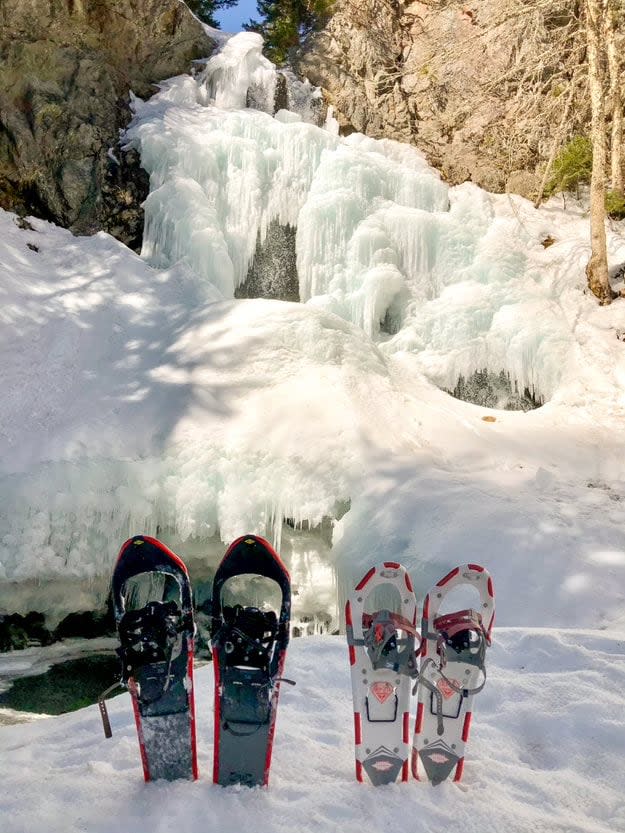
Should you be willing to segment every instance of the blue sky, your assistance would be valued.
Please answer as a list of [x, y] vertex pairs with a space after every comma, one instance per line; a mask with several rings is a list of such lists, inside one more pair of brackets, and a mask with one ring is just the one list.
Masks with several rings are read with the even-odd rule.
[[256, 6], [256, 0], [242, 0], [235, 6], [228, 9], [223, 9], [217, 12], [216, 17], [220, 23], [221, 29], [227, 32], [236, 32], [242, 30], [242, 23], [247, 22], [252, 18], [258, 18]]

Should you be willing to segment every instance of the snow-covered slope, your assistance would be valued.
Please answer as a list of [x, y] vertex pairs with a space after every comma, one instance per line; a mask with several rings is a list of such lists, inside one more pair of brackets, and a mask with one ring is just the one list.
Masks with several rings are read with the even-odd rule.
[[[39, 220], [21, 230], [13, 216], [0, 212], [0, 432], [0, 609], [59, 609], [59, 599], [42, 580], [97, 581], [101, 597], [115, 553], [128, 534], [157, 532], [184, 557], [207, 560], [242, 531], [265, 533], [299, 565], [319, 558], [319, 544], [283, 535], [285, 519], [316, 528], [333, 519], [333, 550], [340, 596], [371, 564], [384, 557], [399, 560], [410, 569], [420, 596], [448, 569], [469, 559], [485, 563], [496, 578], [500, 624], [599, 627], [625, 621], [625, 436], [625, 301], [602, 309], [583, 292], [588, 229], [581, 210], [534, 209], [523, 199], [485, 194], [469, 184], [449, 190], [414, 148], [354, 135], [344, 139], [309, 122], [311, 91], [298, 89], [299, 112], [270, 112], [275, 71], [261, 55], [259, 36], [248, 33], [229, 40], [199, 78], [172, 78], [150, 102], [138, 102], [130, 136], [151, 176], [143, 259], [104, 234], [78, 239]], [[302, 304], [231, 298], [271, 220], [295, 224]], [[453, 399], [436, 387], [482, 366], [510, 372], [520, 385], [533, 384], [551, 400], [534, 413], [490, 411]], [[616, 224], [609, 233], [612, 266], [625, 260], [624, 229]], [[394, 334], [378, 332], [381, 317], [393, 322]], [[541, 243], [549, 233], [556, 241], [546, 249]], [[250, 99], [258, 109], [240, 109]]]
[[490, 672], [487, 687], [477, 698], [462, 784], [445, 783], [435, 788], [415, 781], [379, 788], [357, 783], [354, 775], [351, 696], [346, 646], [340, 637], [296, 639], [289, 648], [286, 673], [298, 682], [295, 688], [283, 687], [269, 788], [223, 788], [212, 785], [212, 665], [199, 670], [197, 678], [200, 781], [144, 784], [129, 696], [124, 694], [109, 703], [114, 739], [104, 740], [96, 706], [66, 716], [0, 729], [0, 809], [3, 833], [118, 833], [125, 830], [158, 833], [179, 829], [189, 833], [256, 831], [260, 833], [360, 833], [364, 828], [374, 831], [418, 830], [424, 833], [483, 833], [527, 833], [531, 830], [553, 833], [611, 833], [625, 829], [622, 693], [625, 686], [625, 642], [612, 633], [495, 628], [495, 643], [489, 651]]
[[[561, 388], [562, 400], [530, 413], [494, 412], [452, 399], [423, 377], [419, 353], [384, 354], [358, 328], [315, 306], [258, 300], [210, 302], [204, 285], [184, 263], [157, 271], [110, 237], [76, 238], [41, 221], [32, 220], [33, 230], [19, 230], [12, 215], [2, 214], [4, 323], [0, 343], [0, 422], [3, 431], [0, 569], [4, 580], [105, 577], [121, 541], [136, 531], [155, 532], [158, 525], [176, 535], [181, 554], [197, 553], [217, 530], [226, 542], [245, 529], [280, 536], [282, 517], [318, 523], [342, 501], [351, 501], [351, 509], [335, 527], [334, 538], [341, 593], [378, 558], [398, 558], [411, 569], [420, 595], [448, 568], [468, 559], [485, 562], [495, 575], [501, 600], [500, 623], [599, 626], [623, 620], [625, 460], [617, 370], [625, 346], [611, 330], [625, 309], [600, 310], [579, 294], [580, 315], [571, 336], [583, 331], [586, 341], [575, 346], [580, 378]], [[572, 406], [565, 399], [574, 384], [583, 385], [582, 367], [588, 368], [587, 402]], [[605, 384], [606, 399], [588, 393]]]

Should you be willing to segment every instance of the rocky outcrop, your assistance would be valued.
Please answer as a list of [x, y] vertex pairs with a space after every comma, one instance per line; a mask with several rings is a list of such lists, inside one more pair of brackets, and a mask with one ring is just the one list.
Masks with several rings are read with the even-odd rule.
[[120, 131], [130, 119], [129, 90], [144, 98], [153, 92], [155, 82], [190, 69], [192, 60], [210, 54], [213, 45], [201, 25], [180, 0], [0, 0], [0, 207], [49, 219], [82, 234], [104, 228], [131, 245], [138, 246], [142, 224], [140, 204], [147, 192], [147, 181], [135, 155], [124, 156], [117, 145]]
[[[493, 192], [507, 190], [533, 196], [564, 109], [563, 78], [579, 60], [573, 43], [566, 43], [568, 53], [553, 49], [552, 34], [564, 32], [572, 12], [563, 0], [551, 19], [541, 10], [535, 20], [519, 0], [428, 0], [422, 3], [399, 0], [336, 0], [333, 15], [324, 29], [310, 37], [294, 59], [297, 70], [323, 89], [326, 101], [333, 106], [343, 132], [355, 130], [374, 136], [409, 141], [419, 147], [452, 185], [469, 179]], [[582, 100], [571, 109], [569, 130], [582, 129], [588, 113]]]
[[296, 257], [296, 228], [280, 224], [274, 220], [269, 225], [265, 239], [262, 244], [258, 240], [254, 259], [248, 271], [245, 282], [235, 290], [235, 298], [270, 298], [294, 302], [300, 302]]
[[385, 136], [408, 142], [414, 137], [412, 120], [400, 82], [403, 49], [399, 7], [394, 0], [365, 0], [361, 3], [350, 0], [337, 0], [334, 6], [335, 12], [323, 30], [309, 37], [304, 47], [293, 58], [297, 71], [322, 88], [328, 103], [332, 104], [343, 133], [358, 131], [377, 138]]

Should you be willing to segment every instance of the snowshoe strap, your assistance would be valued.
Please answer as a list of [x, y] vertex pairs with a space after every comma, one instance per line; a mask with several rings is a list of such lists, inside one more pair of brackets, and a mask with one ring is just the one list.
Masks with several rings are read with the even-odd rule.
[[446, 676], [439, 665], [431, 658], [426, 658], [421, 667], [420, 672], [413, 688], [413, 695], [415, 694], [419, 685], [422, 685], [431, 692], [436, 704], [437, 732], [439, 736], [444, 734], [443, 709], [443, 697], [441, 692], [435, 684], [426, 678], [424, 672], [429, 665], [435, 666], [437, 675], [441, 677], [449, 687], [452, 690], [463, 697], [467, 697], [481, 692], [484, 687], [486, 680], [486, 671], [484, 666], [480, 667], [483, 674], [483, 680], [480, 685], [474, 688], [462, 688]]
[[105, 699], [109, 694], [117, 688], [122, 688], [123, 684], [120, 680], [111, 685], [103, 692], [101, 694], [98, 699], [98, 705], [102, 721], [105, 738], [110, 739], [112, 736], [112, 731]]
[[[362, 620], [364, 635], [362, 640], [354, 639], [352, 626], [347, 627], [347, 645], [365, 647], [370, 660], [374, 669], [390, 668], [397, 673], [406, 674], [412, 677], [417, 674], [414, 640], [417, 635], [415, 626], [405, 618], [400, 615], [387, 610], [382, 610], [372, 614], [363, 614]], [[407, 637], [398, 637], [397, 632], [402, 630], [406, 632]]]
[[481, 665], [480, 669], [483, 675], [482, 683], [474, 688], [463, 688], [456, 685], [454, 681], [448, 678], [439, 667], [439, 673], [442, 678], [452, 690], [464, 697], [477, 694], [481, 692], [485, 685], [487, 677], [485, 666]]
[[[459, 693], [476, 694], [482, 690], [486, 682], [485, 653], [489, 640], [482, 623], [481, 615], [473, 610], [464, 610], [456, 613], [439, 617], [433, 621], [434, 627], [438, 634], [437, 639], [437, 652], [440, 658], [440, 674], [453, 690]], [[483, 679], [480, 685], [471, 689], [462, 689], [449, 680], [443, 672], [449, 657], [456, 661], [477, 667], [483, 673]]]
[[274, 611], [263, 612], [259, 608], [236, 605], [232, 607], [227, 606], [223, 608], [221, 626], [213, 638], [213, 642], [219, 644], [223, 649], [229, 665], [244, 665], [252, 667], [266, 668], [271, 658], [278, 632], [278, 621]]
[[[141, 609], [127, 611], [118, 622], [118, 631], [121, 644], [117, 651], [122, 664], [122, 683], [127, 684], [129, 679], [135, 677], [137, 671], [146, 665], [164, 662], [171, 666], [173, 650], [178, 640], [179, 635], [187, 626], [180, 610], [174, 601], [164, 602], [152, 601]], [[167, 682], [157, 698], [151, 698], [151, 702], [160, 697], [167, 687]], [[167, 673], [165, 680], [170, 679]]]
[[363, 614], [362, 620], [363, 622], [363, 629], [369, 629], [372, 624], [376, 624], [382, 621], [388, 621], [393, 623], [396, 630], [403, 630], [410, 634], [416, 636], [417, 632], [415, 626], [404, 617], [399, 614], [387, 610], [383, 610], [372, 614]]
[[481, 614], [473, 609], [467, 609], [440, 616], [434, 620], [433, 626], [436, 633], [432, 635], [428, 634], [429, 638], [438, 638], [440, 634], [444, 634], [446, 639], [450, 639], [460, 632], [467, 630], [472, 630], [480, 632], [483, 634], [487, 644], [490, 645], [490, 639], [484, 628]]
[[437, 666], [432, 658], [427, 658], [422, 664], [420, 673], [415, 683], [412, 693], [415, 694], [419, 685], [422, 685], [430, 691], [436, 702], [437, 734], [440, 736], [444, 734], [443, 709], [443, 698], [442, 694], [436, 686], [425, 677], [424, 672], [429, 664]]

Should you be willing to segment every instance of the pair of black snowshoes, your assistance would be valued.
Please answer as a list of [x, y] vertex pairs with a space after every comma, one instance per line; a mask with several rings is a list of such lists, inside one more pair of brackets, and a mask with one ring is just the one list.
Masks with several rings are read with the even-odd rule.
[[[215, 701], [214, 782], [221, 784], [265, 785], [268, 781], [280, 681], [289, 637], [290, 603], [290, 582], [288, 572], [269, 543], [256, 535], [240, 537], [229, 547], [215, 575], [211, 608], [211, 639], [214, 663]], [[120, 644], [118, 651], [122, 667], [121, 684], [131, 692], [145, 780], [198, 778], [193, 676], [194, 626], [191, 586], [187, 570], [181, 559], [154, 537], [136, 536], [122, 546], [113, 574], [112, 587], [113, 603]], [[281, 596], [278, 612], [247, 605], [222, 603], [225, 583], [242, 575], [262, 576], [277, 583]], [[100, 702], [107, 737], [111, 734], [103, 698]]]

